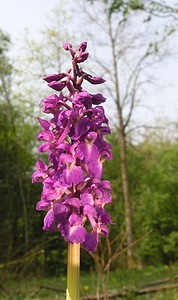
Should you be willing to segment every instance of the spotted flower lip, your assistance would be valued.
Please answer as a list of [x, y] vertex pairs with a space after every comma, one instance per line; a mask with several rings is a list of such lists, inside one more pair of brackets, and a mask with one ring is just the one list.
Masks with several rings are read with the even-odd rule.
[[47, 211], [44, 221], [43, 230], [48, 231], [58, 229], [63, 237], [65, 241], [72, 243], [80, 243], [87, 251], [91, 252], [96, 251], [98, 244], [100, 233], [105, 237], [109, 235], [108, 225], [112, 224], [111, 218], [105, 209], [105, 205], [110, 204], [112, 199], [111, 192], [111, 186], [110, 182], [106, 180], [102, 180], [103, 166], [104, 161], [112, 159], [111, 146], [103, 138], [111, 132], [108, 123], [102, 104], [107, 100], [101, 93], [92, 94], [82, 88], [82, 84], [86, 80], [92, 84], [101, 84], [105, 82], [103, 78], [91, 75], [84, 72], [78, 64], [83, 62], [88, 59], [89, 54], [86, 50], [87, 46], [87, 42], [81, 42], [78, 47], [78, 51], [74, 51], [71, 43], [64, 43], [63, 48], [71, 54], [72, 60], [72, 69], [58, 74], [50, 74], [42, 78], [47, 82], [48, 86], [60, 94], [53, 94], [41, 100], [41, 104], [43, 113], [52, 115], [51, 119], [38, 118], [41, 129], [37, 137], [38, 141], [41, 143], [38, 149], [40, 154], [44, 152], [48, 153], [48, 163], [45, 163], [39, 158], [36, 164], [36, 170], [32, 176], [32, 183], [42, 182], [43, 188], [40, 201], [36, 204], [36, 209]]

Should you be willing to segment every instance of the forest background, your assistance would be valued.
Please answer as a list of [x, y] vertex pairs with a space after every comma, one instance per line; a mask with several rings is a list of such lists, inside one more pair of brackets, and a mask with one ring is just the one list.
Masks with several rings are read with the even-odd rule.
[[[36, 117], [42, 115], [39, 105], [40, 100], [50, 94], [50, 90], [46, 88], [40, 79], [49, 73], [56, 73], [68, 69], [68, 61], [61, 45], [67, 41], [76, 45], [87, 39], [92, 64], [88, 67], [90, 72], [107, 79], [105, 86], [93, 91], [103, 93], [107, 97], [106, 110], [112, 129], [109, 139], [113, 147], [113, 160], [104, 165], [104, 178], [111, 180], [113, 201], [108, 208], [114, 223], [110, 228], [110, 234], [108, 240], [101, 240], [100, 246], [96, 254], [90, 255], [82, 250], [81, 263], [81, 271], [92, 269], [101, 273], [120, 268], [141, 268], [145, 266], [172, 265], [176, 264], [178, 257], [178, 222], [177, 218], [178, 206], [178, 166], [177, 121], [162, 115], [158, 116], [149, 103], [149, 92], [155, 105], [159, 108], [156, 96], [156, 89], [165, 89], [169, 82], [160, 83], [157, 75], [162, 66], [168, 64], [170, 59], [178, 57], [173, 42], [177, 37], [177, 22], [178, 18], [176, 5], [169, 6], [166, 2], [152, 1], [80, 1], [74, 10], [72, 2], [59, 1], [49, 14], [47, 21], [36, 39], [32, 39], [27, 29], [23, 32], [14, 52], [9, 34], [3, 30], [0, 31], [0, 190], [1, 199], [0, 214], [0, 272], [7, 273], [17, 277], [35, 274], [35, 276], [56, 276], [66, 272], [67, 246], [60, 236], [59, 232], [42, 232], [43, 212], [35, 212], [35, 207], [40, 198], [41, 184], [32, 185], [31, 178], [38, 155], [36, 138], [39, 128]], [[171, 101], [168, 97], [167, 102]]]

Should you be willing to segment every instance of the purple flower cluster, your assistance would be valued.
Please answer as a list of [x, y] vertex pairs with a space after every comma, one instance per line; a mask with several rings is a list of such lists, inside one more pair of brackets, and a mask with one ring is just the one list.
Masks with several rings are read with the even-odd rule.
[[[93, 84], [99, 84], [104, 82], [104, 78], [96, 77], [84, 72], [78, 64], [83, 62], [87, 59], [89, 54], [85, 51], [88, 43], [84, 42], [79, 45], [77, 53], [72, 49], [72, 45], [67, 43], [63, 46], [65, 50], [69, 51], [72, 57], [72, 67], [69, 71], [58, 74], [47, 75], [44, 79], [50, 88], [60, 92], [59, 95], [53, 94], [49, 96], [41, 101], [42, 111], [47, 114], [52, 114], [50, 121], [38, 118], [42, 130], [37, 137], [39, 141], [43, 141], [39, 148], [39, 154], [47, 152], [49, 163], [47, 166], [40, 158], [35, 165], [37, 169], [32, 176], [32, 183], [41, 181], [43, 184], [43, 189], [41, 199], [37, 204], [37, 210], [46, 210], [47, 213], [44, 219], [44, 230], [56, 230], [56, 225], [65, 241], [73, 243], [81, 243], [86, 250], [91, 252], [97, 249], [99, 233], [108, 236], [108, 230], [107, 226], [112, 223], [109, 215], [104, 208], [104, 205], [111, 202], [111, 186], [109, 181], [105, 180], [101, 180], [103, 162], [112, 158], [110, 151], [111, 145], [104, 140], [104, 136], [110, 133], [110, 129], [103, 108], [100, 104], [106, 100], [101, 93], [91, 94], [82, 88], [83, 81], [86, 80]], [[64, 96], [64, 89], [66, 92]]]

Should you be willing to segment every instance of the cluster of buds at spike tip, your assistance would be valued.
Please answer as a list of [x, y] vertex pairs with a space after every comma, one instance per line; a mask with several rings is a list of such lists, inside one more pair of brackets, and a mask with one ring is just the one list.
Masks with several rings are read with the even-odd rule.
[[37, 204], [37, 210], [45, 210], [47, 213], [44, 219], [44, 230], [54, 230], [58, 228], [65, 241], [72, 243], [79, 243], [88, 251], [95, 251], [98, 245], [99, 233], [108, 236], [108, 225], [112, 223], [110, 216], [104, 208], [105, 204], [111, 203], [111, 186], [109, 181], [101, 179], [103, 166], [103, 162], [112, 158], [110, 151], [111, 145], [104, 140], [104, 136], [110, 133], [108, 122], [103, 107], [99, 104], [104, 103], [106, 99], [101, 93], [91, 94], [82, 88], [82, 83], [86, 80], [92, 84], [100, 84], [106, 81], [102, 78], [93, 76], [83, 71], [79, 64], [85, 61], [88, 57], [89, 53], [85, 51], [87, 46], [86, 41], [79, 45], [77, 53], [72, 48], [72, 44], [66, 43], [62, 47], [72, 55], [72, 66], [69, 71], [58, 74], [52, 74], [42, 78], [47, 82], [49, 87], [59, 92], [58, 96], [54, 93], [41, 101], [42, 109], [44, 113], [53, 115], [50, 121], [39, 118], [37, 118], [43, 130], [38, 134], [37, 140], [43, 141], [39, 148], [39, 154], [46, 152], [48, 155], [48, 165], [38, 158], [36, 165], [37, 170], [32, 174], [32, 182], [42, 182], [43, 188], [41, 199]]

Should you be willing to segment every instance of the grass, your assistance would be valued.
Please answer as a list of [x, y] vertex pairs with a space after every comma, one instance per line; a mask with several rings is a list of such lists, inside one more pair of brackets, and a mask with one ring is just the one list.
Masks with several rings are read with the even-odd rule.
[[[117, 299], [130, 300], [178, 300], [178, 289], [163, 290], [135, 297], [134, 292], [140, 288], [144, 284], [157, 280], [178, 275], [178, 266], [163, 266], [157, 267], [149, 266], [151, 267], [146, 267], [141, 270], [133, 270], [121, 269], [114, 272], [110, 272], [108, 283], [108, 291], [111, 293], [122, 292], [125, 290], [129, 291], [129, 296], [120, 298]], [[19, 280], [18, 277], [12, 279], [9, 274], [0, 274], [2, 279], [0, 285], [0, 300], [21, 300], [37, 298], [61, 298], [65, 299], [66, 280], [65, 276], [53, 277], [47, 278], [30, 276], [30, 277]], [[105, 280], [102, 275], [98, 276], [98, 274], [94, 272], [81, 272], [81, 296], [90, 295], [96, 295], [97, 290], [101, 292], [102, 279]], [[175, 282], [169, 282], [165, 284], [171, 284]], [[104, 281], [104, 287], [106, 287], [106, 282]], [[61, 291], [56, 290], [61, 288]]]

